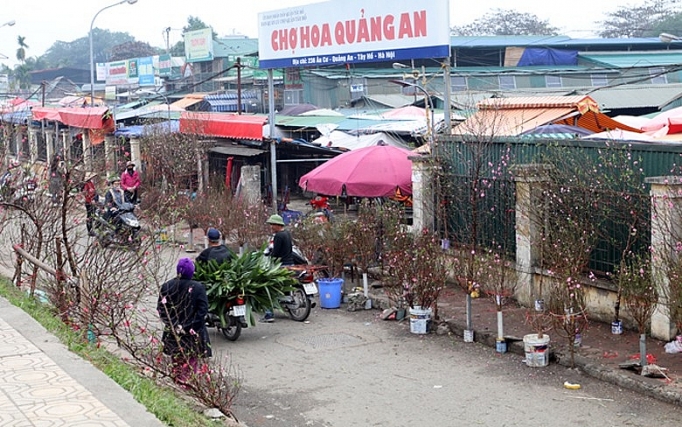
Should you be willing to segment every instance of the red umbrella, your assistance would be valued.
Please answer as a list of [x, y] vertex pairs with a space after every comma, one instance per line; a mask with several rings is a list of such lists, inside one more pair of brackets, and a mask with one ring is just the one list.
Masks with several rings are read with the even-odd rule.
[[402, 194], [412, 194], [411, 172], [412, 163], [407, 156], [415, 156], [410, 150], [392, 146], [378, 145], [353, 150], [342, 154], [328, 161], [301, 177], [298, 185], [305, 190], [326, 195], [342, 195], [362, 197], [386, 197], [393, 196], [398, 188]]

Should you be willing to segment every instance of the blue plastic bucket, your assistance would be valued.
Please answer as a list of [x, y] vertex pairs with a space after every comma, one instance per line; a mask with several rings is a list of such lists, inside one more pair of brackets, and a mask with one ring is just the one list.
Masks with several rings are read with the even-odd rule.
[[343, 279], [337, 278], [323, 278], [318, 280], [320, 300], [320, 304], [321, 308], [334, 309], [339, 308], [341, 304], [341, 300], [343, 283]]

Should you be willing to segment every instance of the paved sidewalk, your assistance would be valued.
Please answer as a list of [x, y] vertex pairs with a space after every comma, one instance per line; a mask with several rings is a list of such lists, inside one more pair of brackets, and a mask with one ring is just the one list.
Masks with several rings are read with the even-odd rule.
[[164, 426], [126, 391], [99, 370], [70, 351], [25, 312], [0, 297], [0, 387], [0, 425], [4, 427], [40, 427], [66, 426], [111, 427], [140, 426], [159, 427]]

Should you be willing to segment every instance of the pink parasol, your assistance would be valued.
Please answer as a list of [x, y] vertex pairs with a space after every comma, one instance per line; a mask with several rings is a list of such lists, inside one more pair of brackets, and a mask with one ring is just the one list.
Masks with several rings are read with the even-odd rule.
[[407, 156], [415, 156], [411, 151], [398, 147], [383, 145], [378, 145], [353, 150], [342, 154], [330, 160], [304, 175], [299, 180], [299, 186], [305, 190], [325, 195], [342, 195], [362, 197], [387, 197], [395, 195], [398, 188], [403, 195], [412, 194], [412, 163]]

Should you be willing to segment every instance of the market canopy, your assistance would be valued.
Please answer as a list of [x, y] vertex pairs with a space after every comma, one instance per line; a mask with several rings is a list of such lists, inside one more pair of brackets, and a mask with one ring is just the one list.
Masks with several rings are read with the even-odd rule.
[[111, 128], [113, 124], [113, 120], [107, 107], [89, 107], [85, 108], [71, 107], [34, 107], [32, 110], [33, 119], [40, 120], [44, 119], [52, 121], [58, 121], [66, 125], [86, 129], [106, 129]]
[[182, 112], [180, 116], [180, 133], [236, 139], [263, 140], [263, 125], [267, 120], [267, 116], [255, 115], [242, 115], [225, 113], [205, 112]]

